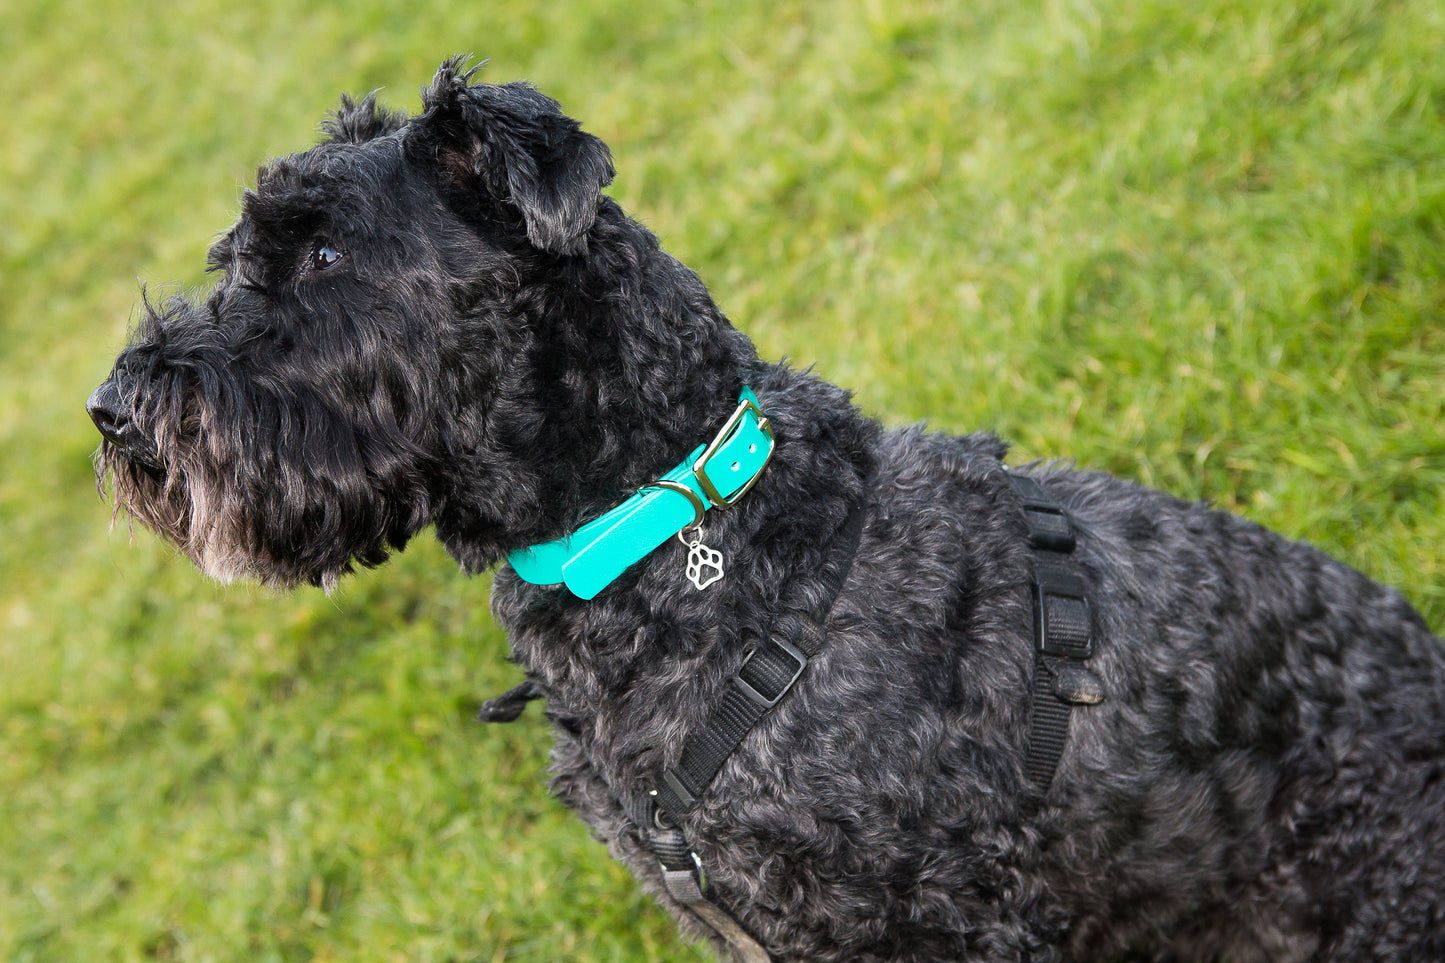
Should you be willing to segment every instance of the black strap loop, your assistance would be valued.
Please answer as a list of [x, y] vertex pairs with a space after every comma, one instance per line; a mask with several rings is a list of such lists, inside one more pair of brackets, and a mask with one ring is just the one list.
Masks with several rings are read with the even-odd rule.
[[1023, 504], [1025, 521], [1028, 530], [1030, 542], [1034, 548], [1057, 553], [1070, 553], [1076, 545], [1071, 526], [1061, 506], [1047, 492], [1037, 480], [1029, 476], [1010, 473], [1008, 477]]
[[1084, 584], [1076, 564], [1068, 555], [1036, 550], [1034, 554], [1034, 603], [1036, 648], [1042, 654], [1083, 660], [1092, 656], [1092, 615]]
[[477, 716], [478, 721], [487, 722], [511, 722], [520, 717], [529, 702], [547, 697], [539, 682], [528, 680], [499, 696], [482, 703]]

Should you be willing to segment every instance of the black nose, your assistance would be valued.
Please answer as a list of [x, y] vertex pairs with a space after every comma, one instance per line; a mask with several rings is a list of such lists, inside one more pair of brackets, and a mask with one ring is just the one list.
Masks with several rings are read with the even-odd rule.
[[126, 440], [123, 434], [130, 420], [120, 391], [114, 380], [107, 380], [95, 390], [86, 402], [86, 411], [104, 438], [115, 445], [124, 447]]

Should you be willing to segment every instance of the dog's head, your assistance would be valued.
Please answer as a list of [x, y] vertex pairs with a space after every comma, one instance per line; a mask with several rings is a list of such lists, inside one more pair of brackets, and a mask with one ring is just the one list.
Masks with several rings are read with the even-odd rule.
[[585, 264], [612, 168], [607, 147], [562, 113], [557, 103], [524, 84], [481, 85], [458, 57], [444, 63], [423, 95], [423, 111], [413, 118], [378, 107], [373, 97], [343, 100], [318, 147], [268, 164], [244, 196], [241, 217], [210, 249], [208, 262], [219, 283], [199, 298], [146, 299], [142, 319], [106, 381], [91, 395], [86, 408], [103, 437], [96, 470], [110, 479], [117, 506], [171, 540], [204, 571], [222, 580], [243, 576], [286, 587], [306, 582], [330, 586], [357, 562], [376, 565], [428, 523], [466, 534], [465, 547], [450, 546], [468, 567], [482, 568], [534, 528], [564, 453], [582, 429], [575, 424], [559, 435], [558, 424], [587, 415], [569, 408], [576, 388], [573, 356], [596, 349], [564, 325], [569, 309], [548, 292], [586, 287]]

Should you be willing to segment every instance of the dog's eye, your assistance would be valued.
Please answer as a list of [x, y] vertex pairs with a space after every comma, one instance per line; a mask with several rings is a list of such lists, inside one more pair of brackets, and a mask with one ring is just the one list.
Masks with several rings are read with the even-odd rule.
[[311, 258], [311, 264], [314, 270], [323, 271], [333, 266], [343, 258], [343, 252], [328, 243], [317, 241], [313, 248]]

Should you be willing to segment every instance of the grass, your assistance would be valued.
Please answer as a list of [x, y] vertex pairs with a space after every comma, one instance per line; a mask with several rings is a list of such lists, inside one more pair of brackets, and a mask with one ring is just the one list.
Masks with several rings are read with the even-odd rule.
[[860, 403], [892, 425], [925, 418], [944, 431], [991, 427], [1015, 443], [1015, 460], [1062, 456], [1247, 514], [1402, 588], [1438, 631], [1445, 627], [1445, 401], [1445, 10], [1434, 0], [1387, 2], [883, 2], [412, 4], [155, 6], [18, 0], [0, 11], [0, 88], [8, 111], [0, 179], [0, 959], [14, 960], [704, 960], [542, 788], [548, 736], [535, 712], [510, 728], [471, 724], [475, 704], [518, 678], [486, 607], [487, 579], [464, 580], [430, 539], [331, 597], [218, 588], [123, 520], [111, 533], [88, 466], [95, 439], [81, 405], [123, 341], [141, 282], [200, 286], [203, 249], [235, 217], [240, 189], [265, 157], [307, 145], [338, 92], [376, 89], [406, 108], [442, 57], [465, 49], [490, 58], [489, 79], [532, 79], [613, 146], [620, 173], [611, 192], [701, 274], [766, 356], [787, 356], [855, 389]]

